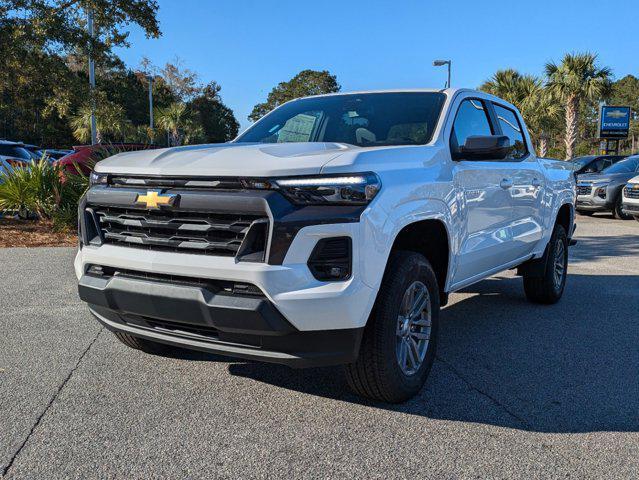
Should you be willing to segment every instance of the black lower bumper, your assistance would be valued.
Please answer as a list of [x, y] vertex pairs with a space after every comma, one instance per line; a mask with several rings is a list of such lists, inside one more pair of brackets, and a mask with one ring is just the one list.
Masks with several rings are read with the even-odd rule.
[[595, 203], [588, 201], [577, 201], [576, 206], [576, 210], [580, 210], [594, 212], [606, 212], [610, 211], [614, 208], [614, 204], [604, 203]]
[[357, 356], [363, 329], [354, 329], [298, 331], [265, 296], [242, 296], [210, 291], [204, 287], [143, 280], [118, 276], [106, 277], [83, 275], [78, 286], [80, 298], [89, 304], [91, 311], [101, 323], [111, 330], [120, 331], [151, 340], [184, 348], [210, 352], [239, 358], [284, 364], [294, 367], [310, 367], [343, 364], [353, 362]]

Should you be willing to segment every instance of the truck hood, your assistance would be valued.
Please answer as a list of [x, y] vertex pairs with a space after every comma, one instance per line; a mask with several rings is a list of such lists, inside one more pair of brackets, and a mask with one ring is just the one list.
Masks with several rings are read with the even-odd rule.
[[345, 152], [361, 148], [342, 143], [308, 143], [256, 144], [232, 143], [187, 146], [162, 149], [124, 152], [105, 159], [96, 165], [95, 170], [102, 173], [159, 176], [238, 176], [261, 177], [316, 174], [320, 172], [323, 166]]

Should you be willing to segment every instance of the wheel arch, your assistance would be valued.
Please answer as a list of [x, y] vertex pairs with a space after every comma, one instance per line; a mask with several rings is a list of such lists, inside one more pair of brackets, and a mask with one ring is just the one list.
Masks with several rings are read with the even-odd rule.
[[407, 223], [396, 234], [389, 253], [399, 250], [412, 251], [424, 255], [430, 263], [435, 273], [438, 283], [442, 304], [446, 303], [446, 290], [451, 262], [451, 254], [450, 237], [446, 223], [441, 218], [427, 218]]
[[555, 218], [555, 225], [559, 224], [563, 226], [569, 239], [572, 237], [574, 219], [575, 215], [574, 206], [572, 203], [563, 203], [559, 208], [557, 214]]

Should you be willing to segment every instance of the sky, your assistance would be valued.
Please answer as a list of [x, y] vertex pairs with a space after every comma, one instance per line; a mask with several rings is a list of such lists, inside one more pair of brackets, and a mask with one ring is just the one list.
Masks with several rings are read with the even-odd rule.
[[639, 19], [639, 1], [619, 0], [613, 3], [606, 0], [447, 0], [321, 0], [313, 2], [298, 0], [259, 1], [245, 0], [159, 0], [159, 20], [163, 36], [158, 39], [147, 39], [141, 29], [131, 26], [130, 48], [115, 50], [130, 67], [137, 67], [144, 56], [159, 66], [179, 58], [184, 66], [196, 71], [204, 83], [214, 80], [220, 84], [223, 101], [233, 110], [243, 130], [250, 124], [247, 117], [255, 104], [264, 101], [271, 88], [304, 69], [328, 70], [337, 77], [343, 91], [394, 88], [441, 88], [446, 82], [446, 67], [432, 67], [433, 59], [452, 59], [452, 86], [475, 88], [499, 69], [514, 68], [524, 73], [541, 75], [546, 61], [559, 62], [565, 53], [588, 51], [598, 54], [600, 64], [611, 67], [617, 79], [631, 73], [639, 77], [639, 38], [634, 27]]

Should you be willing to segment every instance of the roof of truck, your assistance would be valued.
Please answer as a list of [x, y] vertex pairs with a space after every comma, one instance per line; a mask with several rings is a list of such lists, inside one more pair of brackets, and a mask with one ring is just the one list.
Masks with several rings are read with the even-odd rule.
[[[341, 92], [343, 91], [309, 96], [312, 97], [335, 96], [346, 95], [369, 94], [380, 93], [421, 93], [419, 92], [428, 93], [442, 93], [453, 94], [462, 91], [473, 91], [475, 90], [464, 88], [446, 88], [442, 89], [430, 88], [405, 88], [401, 89], [388, 89], [368, 90], [364, 90]], [[304, 98], [309, 98], [307, 97], [301, 97]]]

